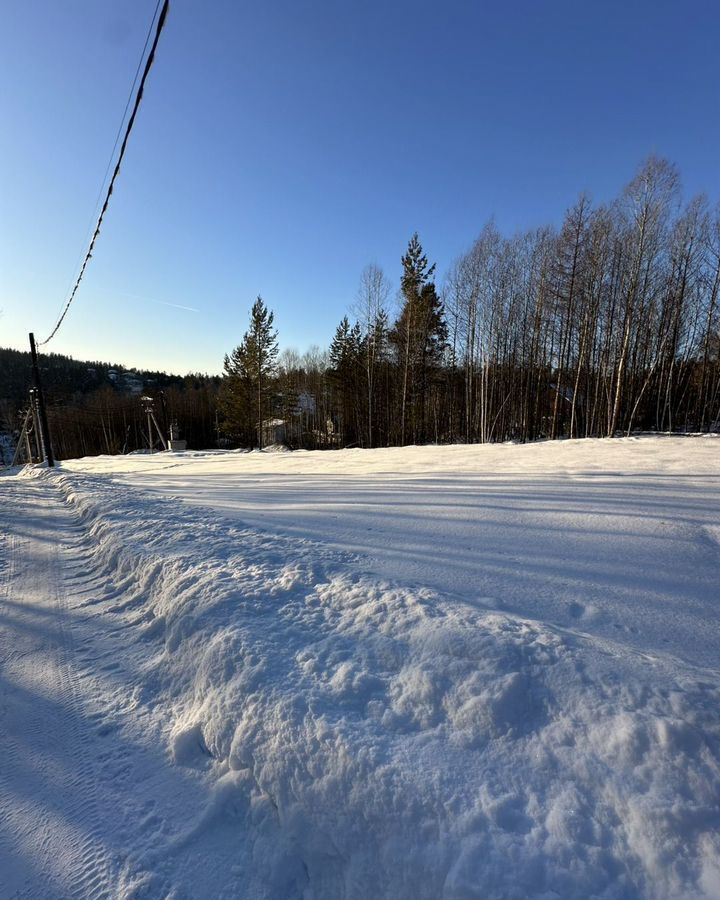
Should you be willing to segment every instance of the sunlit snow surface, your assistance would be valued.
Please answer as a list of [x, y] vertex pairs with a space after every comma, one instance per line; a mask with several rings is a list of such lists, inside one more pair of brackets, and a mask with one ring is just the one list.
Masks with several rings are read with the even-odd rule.
[[[718, 898], [720, 888], [720, 438], [646, 438], [480, 447], [433, 447], [308, 453], [192, 453], [65, 461], [59, 473], [0, 480], [0, 490], [18, 505], [29, 490], [57, 499], [36, 529], [50, 529], [51, 513], [68, 531], [62, 593], [82, 672], [74, 687], [79, 733], [91, 721], [84, 751], [96, 794], [97, 822], [65, 812], [61, 827], [87, 831], [110, 897], [341, 898]], [[32, 884], [64, 877], [33, 858], [44, 851], [23, 832], [52, 800], [53, 772], [35, 798], [18, 763], [0, 796], [3, 804], [22, 794], [23, 813], [0, 825], [0, 886], [6, 858], [17, 896], [33, 896]], [[9, 504], [0, 514], [9, 535], [18, 524]]]

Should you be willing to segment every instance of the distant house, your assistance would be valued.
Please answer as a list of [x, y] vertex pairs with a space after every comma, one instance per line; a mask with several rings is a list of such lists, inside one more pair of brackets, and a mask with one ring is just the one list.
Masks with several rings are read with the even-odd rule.
[[266, 447], [275, 444], [283, 444], [286, 440], [286, 425], [285, 420], [279, 419], [269, 419], [262, 422], [262, 446]]

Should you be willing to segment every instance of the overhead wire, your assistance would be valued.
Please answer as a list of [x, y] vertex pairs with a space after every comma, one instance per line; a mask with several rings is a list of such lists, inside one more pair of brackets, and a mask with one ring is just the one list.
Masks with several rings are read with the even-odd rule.
[[[142, 65], [151, 37], [154, 25], [162, 0], [157, 0], [154, 12], [148, 28], [144, 44], [136, 68], [123, 113], [118, 126], [113, 145], [97, 194], [87, 226], [85, 230], [84, 246], [89, 239], [91, 232], [92, 226], [96, 219], [101, 199], [117, 148], [130, 105], [133, 97]], [[81, 249], [73, 269], [73, 274], [67, 286], [64, 296], [68, 295], [77, 275], [78, 270], [85, 251]], [[58, 311], [58, 315], [63, 307], [64, 301]]]
[[[94, 249], [121, 165], [143, 94], [146, 81], [154, 60], [160, 36], [165, 23], [169, 6], [169, 0], [164, 0], [157, 24], [152, 46], [147, 57], [131, 114], [128, 120], [120, 150], [100, 213], [89, 245], [73, 288], [55, 325], [48, 337], [38, 342], [38, 346], [43, 346], [49, 343], [57, 333], [63, 322], [75, 297]], [[113, 156], [132, 95], [132, 90], [126, 106], [113, 150]], [[112, 162], [112, 155], [103, 180], [103, 186]], [[157, 15], [157, 6], [153, 18], [153, 23]], [[137, 82], [137, 71], [133, 85]], [[152, 21], [150, 27], [149, 35], [152, 30]], [[142, 56], [138, 68], [138, 72], [142, 61]], [[143, 55], [147, 45], [146, 39]]]

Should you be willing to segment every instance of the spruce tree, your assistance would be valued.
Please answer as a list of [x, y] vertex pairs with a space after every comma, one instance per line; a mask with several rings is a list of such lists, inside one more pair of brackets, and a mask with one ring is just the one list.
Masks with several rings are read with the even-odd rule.
[[330, 362], [330, 375], [337, 394], [337, 407], [340, 419], [340, 427], [345, 443], [355, 443], [358, 438], [358, 416], [360, 377], [360, 359], [362, 340], [361, 329], [358, 323], [352, 326], [346, 315], [338, 326], [331, 344], [329, 356]]
[[402, 374], [401, 416], [400, 435], [402, 444], [407, 443], [407, 434], [410, 429], [414, 441], [426, 441], [426, 400], [429, 386], [435, 373], [439, 368], [447, 342], [447, 333], [443, 305], [439, 297], [433, 279], [435, 265], [429, 265], [416, 232], [410, 240], [407, 252], [402, 258], [403, 273], [401, 279], [401, 291], [404, 302], [401, 312], [389, 337], [395, 345], [398, 361]]
[[[242, 342], [224, 361], [225, 376], [221, 397], [221, 406], [224, 416], [227, 430], [244, 441], [257, 433], [258, 445], [262, 450], [263, 442], [262, 424], [266, 414], [271, 391], [271, 379], [276, 375], [278, 354], [277, 331], [273, 328], [274, 314], [265, 305], [259, 295], [251, 310], [249, 330], [245, 334]], [[257, 429], [253, 428], [253, 421], [256, 417]]]

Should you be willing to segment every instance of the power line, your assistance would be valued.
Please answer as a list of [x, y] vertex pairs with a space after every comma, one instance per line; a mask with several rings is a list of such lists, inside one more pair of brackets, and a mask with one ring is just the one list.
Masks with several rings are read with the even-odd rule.
[[[93, 223], [95, 222], [108, 175], [110, 171], [130, 105], [136, 88], [142, 65], [151, 37], [154, 25], [162, 0], [157, 0], [156, 6], [148, 28], [145, 40], [137, 65], [132, 83], [109, 157], [85, 232], [84, 243], [89, 239]], [[84, 252], [81, 249], [72, 272], [77, 273]], [[67, 296], [77, 276], [75, 273], [69, 281], [64, 295]], [[58, 313], [62, 310], [64, 304], [61, 304]]]
[[132, 130], [144, 91], [145, 83], [154, 60], [156, 50], [169, 8], [169, 0], [164, 1], [157, 25], [154, 39], [147, 58], [136, 96], [132, 112], [128, 121], [119, 154], [97, 222], [87, 251], [74, 286], [62, 312], [50, 335], [44, 341], [38, 342], [38, 347], [48, 344], [57, 333], [63, 322], [75, 297], [98, 238], [104, 216], [107, 209], [125, 152], [129, 136]]
[[154, 23], [158, 14], [162, 0], [158, 0], [148, 28], [144, 44], [136, 69], [132, 83], [110, 155], [96, 199], [94, 207], [94, 212], [96, 212], [102, 195], [102, 191], [107, 179], [120, 138], [122, 130], [138, 80], [143, 60], [145, 56], [150, 40]]

